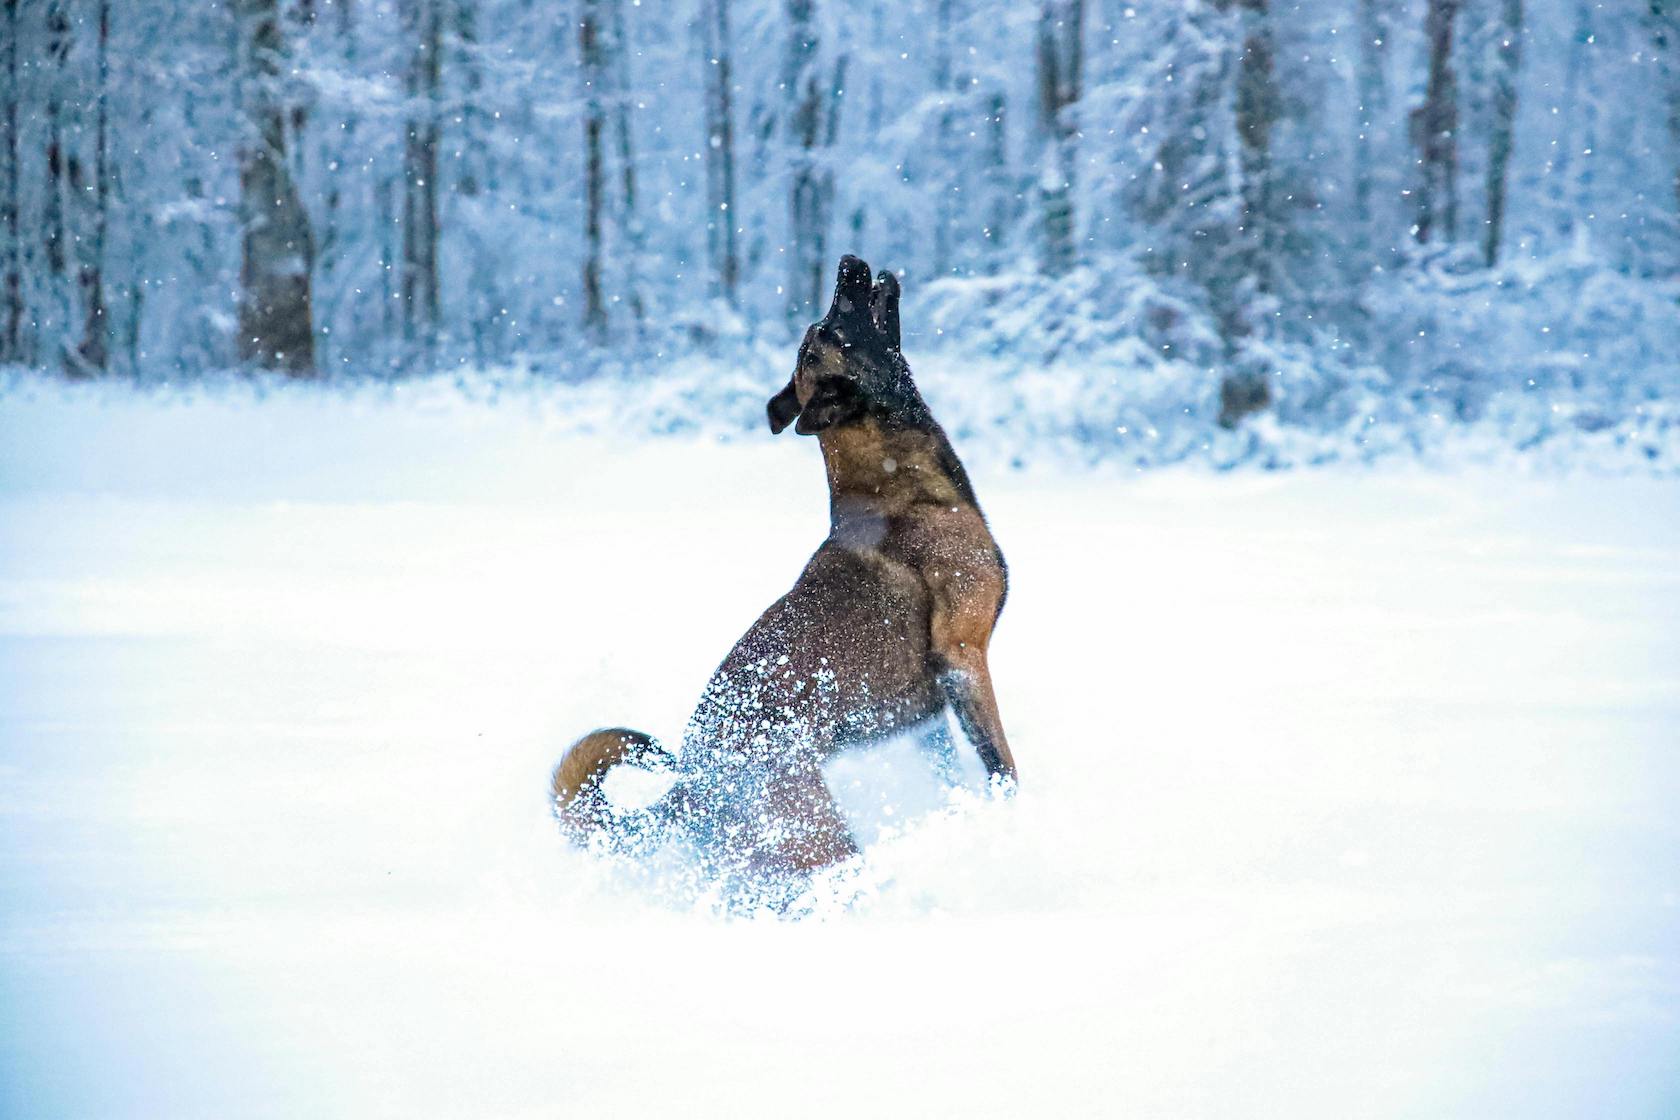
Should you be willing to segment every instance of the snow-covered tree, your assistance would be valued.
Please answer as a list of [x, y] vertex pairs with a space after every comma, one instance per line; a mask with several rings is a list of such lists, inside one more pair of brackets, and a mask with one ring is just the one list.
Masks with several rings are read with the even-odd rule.
[[238, 342], [242, 359], [300, 375], [314, 372], [314, 334], [310, 303], [314, 249], [309, 220], [292, 178], [286, 143], [287, 106], [282, 85], [286, 50], [277, 0], [237, 0], [239, 91], [248, 120], [239, 151], [241, 253]]
[[26, 260], [21, 219], [21, 142], [20, 127], [21, 71], [19, 66], [20, 0], [0, 0], [0, 16], [5, 28], [3, 39], [5, 85], [0, 94], [0, 178], [0, 232], [5, 237], [0, 290], [0, 363], [21, 363], [29, 357], [23, 339], [24, 302], [23, 281]]
[[441, 87], [443, 0], [403, 0], [403, 15], [411, 52], [405, 74], [406, 116], [404, 133], [401, 294], [404, 338], [431, 347], [439, 321], [439, 228], [438, 219], [440, 120], [439, 96]]
[[1438, 228], [1442, 239], [1449, 242], [1457, 237], [1458, 197], [1458, 97], [1454, 63], [1454, 30], [1461, 0], [1427, 0], [1426, 35], [1428, 46], [1428, 82], [1422, 102], [1411, 112], [1412, 137], [1417, 150], [1419, 177], [1416, 189], [1417, 206], [1414, 233], [1419, 243], [1428, 243]]
[[1082, 89], [1084, 49], [1084, 0], [1043, 0], [1037, 35], [1037, 73], [1040, 128], [1048, 140], [1039, 182], [1043, 213], [1043, 270], [1052, 276], [1066, 273], [1077, 261], [1075, 199], [1078, 170], [1078, 106]]
[[1495, 78], [1486, 180], [1486, 217], [1482, 243], [1485, 263], [1491, 268], [1497, 263], [1504, 231], [1508, 174], [1514, 145], [1522, 37], [1524, 33], [1523, 0], [1501, 0], [1501, 18], [1498, 30], [1497, 67]]

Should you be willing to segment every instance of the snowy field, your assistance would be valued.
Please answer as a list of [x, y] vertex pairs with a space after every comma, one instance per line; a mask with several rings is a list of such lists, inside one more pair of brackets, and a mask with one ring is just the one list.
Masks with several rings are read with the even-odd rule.
[[840, 762], [831, 775], [873, 846], [843, 886], [856, 900], [806, 921], [723, 920], [561, 844], [543, 800], [548, 766], [581, 730], [622, 721], [674, 739], [710, 670], [759, 610], [788, 586], [827, 526], [822, 473], [811, 441], [564, 436], [518, 405], [395, 406], [375, 398], [284, 394], [264, 404], [48, 394], [0, 399], [0, 1116], [13, 1117], [991, 1116], [1660, 1118], [1680, 1111], [1680, 488], [1666, 480], [1381, 471], [1124, 474], [968, 462], [1015, 579], [992, 660], [1024, 787], [1011, 803], [965, 793], [941, 811], [913, 756], [890, 747]]

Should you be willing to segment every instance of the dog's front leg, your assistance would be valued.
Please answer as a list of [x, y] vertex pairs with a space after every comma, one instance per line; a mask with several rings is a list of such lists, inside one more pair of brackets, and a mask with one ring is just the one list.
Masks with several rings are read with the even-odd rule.
[[989, 775], [1012, 785], [1017, 780], [1016, 766], [1001, 724], [987, 661], [987, 648], [1005, 591], [1003, 570], [975, 563], [965, 571], [940, 568], [930, 582], [933, 598], [930, 622], [930, 646], [938, 665], [937, 680], [965, 735], [976, 750]]
[[920, 750], [929, 761], [937, 778], [946, 785], [954, 786], [960, 783], [960, 762], [950, 730], [946, 714], [942, 709], [923, 724], [916, 737]]
[[1002, 726], [984, 652], [954, 662], [948, 659], [946, 667], [939, 677], [939, 683], [964, 733], [977, 752], [989, 775], [1013, 784], [1017, 779], [1016, 766]]

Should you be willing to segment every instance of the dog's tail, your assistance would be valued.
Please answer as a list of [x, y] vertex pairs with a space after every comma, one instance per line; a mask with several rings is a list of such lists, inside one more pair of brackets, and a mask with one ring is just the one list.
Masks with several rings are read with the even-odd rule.
[[669, 751], [645, 733], [623, 728], [609, 728], [594, 731], [581, 738], [567, 750], [553, 772], [551, 786], [555, 815], [567, 833], [581, 843], [602, 830], [614, 830], [625, 822], [625, 816], [614, 812], [600, 785], [610, 769], [621, 763], [661, 771], [674, 770], [676, 761]]

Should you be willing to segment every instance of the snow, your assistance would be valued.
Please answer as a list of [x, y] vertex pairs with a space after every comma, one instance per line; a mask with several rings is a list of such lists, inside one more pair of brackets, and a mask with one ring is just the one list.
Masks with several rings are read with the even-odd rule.
[[543, 799], [547, 769], [573, 736], [612, 721], [675, 737], [710, 670], [757, 612], [787, 586], [826, 528], [822, 472], [809, 440], [574, 432], [518, 402], [293, 394], [180, 399], [120, 392], [0, 397], [0, 1114], [42, 1116], [1060, 1115], [1653, 1117], [1680, 1106], [1680, 491], [1662, 479], [1379, 466], [1276, 473], [1009, 465], [959, 442], [1014, 576], [992, 663], [1024, 786], [1009, 802], [969, 789], [938, 809], [913, 756], [893, 747], [840, 761], [830, 775], [873, 845], [812, 920], [725, 919], [559, 841]]

